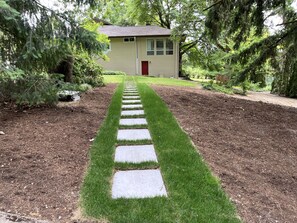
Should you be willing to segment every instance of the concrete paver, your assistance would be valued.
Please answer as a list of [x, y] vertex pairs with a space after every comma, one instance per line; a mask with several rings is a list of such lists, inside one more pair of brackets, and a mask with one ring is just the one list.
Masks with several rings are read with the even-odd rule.
[[122, 104], [130, 104], [133, 103], [131, 104], [137, 103], [141, 103], [141, 100], [124, 100], [123, 99]]
[[126, 110], [121, 112], [121, 116], [129, 116], [140, 115], [144, 115], [144, 110]]
[[144, 107], [140, 104], [134, 104], [128, 105], [124, 104], [123, 106], [122, 104], [122, 109], [130, 109], [139, 108], [137, 109], [142, 108]]
[[119, 146], [116, 148], [115, 157], [115, 162], [129, 163], [133, 163], [152, 162], [158, 162], [156, 154], [153, 145], [131, 145], [129, 146]]
[[119, 130], [118, 131], [117, 140], [133, 141], [142, 140], [151, 140], [151, 136], [148, 130], [149, 129], [121, 129]]
[[138, 170], [120, 171], [116, 172], [113, 179], [112, 194], [112, 199], [123, 198], [150, 198], [154, 197], [167, 196], [167, 192], [162, 178], [160, 170]]
[[145, 118], [129, 118], [125, 119], [120, 119], [120, 125], [126, 126], [141, 125], [147, 125], [147, 122]]

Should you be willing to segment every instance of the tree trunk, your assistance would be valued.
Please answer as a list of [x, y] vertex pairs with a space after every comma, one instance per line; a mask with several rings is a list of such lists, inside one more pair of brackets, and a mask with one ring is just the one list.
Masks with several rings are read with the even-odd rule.
[[179, 76], [178, 74], [179, 77], [184, 77], [184, 75], [182, 71], [182, 57], [181, 50], [178, 51], [180, 51], [179, 54], [178, 64], [179, 62], [178, 67], [179, 71], [178, 72]]
[[57, 67], [50, 71], [50, 73], [56, 73], [63, 74], [64, 76], [64, 81], [67, 82], [72, 82], [73, 76], [73, 72], [74, 60], [73, 56], [69, 56], [63, 60], [59, 63]]
[[73, 76], [73, 70], [74, 58], [71, 56], [69, 56], [65, 61], [65, 65], [64, 69], [65, 67], [64, 80], [66, 82], [72, 82]]

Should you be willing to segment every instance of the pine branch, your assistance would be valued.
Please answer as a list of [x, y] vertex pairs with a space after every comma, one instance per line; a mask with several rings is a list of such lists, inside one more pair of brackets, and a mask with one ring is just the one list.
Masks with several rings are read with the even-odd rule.
[[297, 23], [297, 20], [293, 20], [295, 21], [284, 22], [286, 23], [277, 24], [276, 26], [288, 25], [289, 24]]
[[200, 41], [196, 40], [194, 41], [193, 41], [189, 43], [185, 44], [181, 47], [181, 51], [180, 54], [182, 55], [188, 51], [190, 49], [196, 45], [196, 44]]
[[202, 10], [205, 11], [206, 11], [219, 4], [223, 1], [225, 0], [220, 0], [215, 3], [204, 9]]

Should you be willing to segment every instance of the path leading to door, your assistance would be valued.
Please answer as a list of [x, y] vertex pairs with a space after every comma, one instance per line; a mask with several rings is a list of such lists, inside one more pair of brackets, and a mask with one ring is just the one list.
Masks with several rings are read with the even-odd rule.
[[[138, 91], [135, 84], [132, 82], [127, 82], [122, 99], [122, 109], [120, 123], [120, 129], [118, 130], [117, 139], [119, 145], [116, 149], [114, 162], [119, 163], [142, 164], [146, 162], [153, 162], [158, 163], [156, 153], [153, 144], [139, 145], [139, 141], [143, 142], [151, 142], [152, 138], [147, 126], [148, 125]], [[114, 174], [112, 188], [112, 199], [127, 198], [150, 198], [154, 197], [167, 196], [167, 193], [161, 173], [160, 169], [149, 169], [145, 168], [139, 169], [131, 169], [118, 171]]]

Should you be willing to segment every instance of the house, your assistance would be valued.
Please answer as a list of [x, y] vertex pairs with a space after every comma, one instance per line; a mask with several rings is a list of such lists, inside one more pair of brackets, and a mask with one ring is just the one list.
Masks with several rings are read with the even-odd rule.
[[106, 25], [99, 28], [99, 32], [107, 35], [111, 41], [107, 53], [109, 60], [105, 61], [101, 60], [99, 61], [105, 70], [112, 70], [123, 71], [128, 74], [139, 75], [144, 75], [164, 77], [178, 77], [179, 65], [179, 45], [177, 42], [170, 40], [171, 30], [169, 29], [163, 28], [156, 26], [137, 26], [123, 27], [110, 25]]

